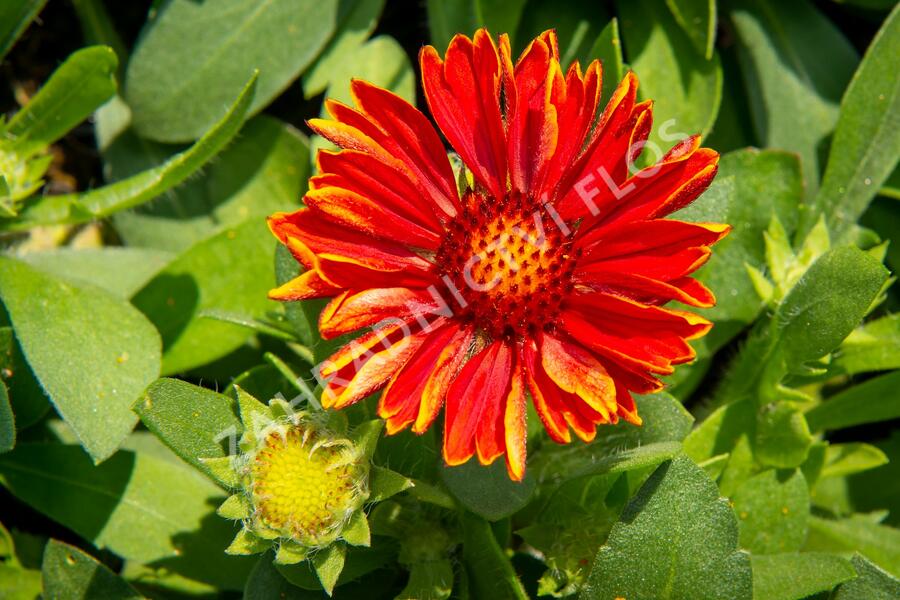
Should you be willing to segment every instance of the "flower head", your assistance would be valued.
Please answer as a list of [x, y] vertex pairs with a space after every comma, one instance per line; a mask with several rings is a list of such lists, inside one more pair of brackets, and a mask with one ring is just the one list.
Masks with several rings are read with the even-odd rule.
[[558, 442], [594, 439], [597, 425], [622, 420], [640, 424], [631, 392], [650, 393], [663, 387], [658, 378], [696, 355], [686, 341], [703, 335], [712, 324], [692, 313], [664, 307], [671, 300], [698, 307], [714, 305], [711, 291], [688, 276], [710, 257], [709, 246], [728, 233], [729, 226], [664, 219], [702, 194], [717, 172], [718, 153], [700, 146], [698, 136], [684, 138], [651, 168], [632, 168], [651, 129], [651, 102], [636, 102], [637, 78], [629, 72], [600, 113], [601, 66], [594, 60], [583, 73], [576, 62], [564, 73], [554, 32], [542, 33], [513, 64], [507, 35], [496, 41], [483, 29], [472, 38], [456, 35], [443, 58], [429, 45], [420, 54], [423, 87], [431, 115], [464, 166], [455, 174], [440, 136], [422, 113], [394, 94], [360, 80], [351, 82], [356, 107], [328, 101], [330, 120], [314, 119], [309, 126], [341, 149], [320, 152], [303, 210], [272, 215], [269, 227], [307, 270], [269, 295], [278, 300], [333, 297], [320, 316], [320, 332], [326, 339], [372, 327], [322, 364], [323, 405], [341, 409], [383, 388], [378, 410], [391, 434], [406, 428], [422, 434], [445, 407], [443, 458], [452, 466], [476, 456], [485, 465], [505, 454], [510, 477], [521, 480], [525, 470], [526, 398], [529, 394], [550, 437]]

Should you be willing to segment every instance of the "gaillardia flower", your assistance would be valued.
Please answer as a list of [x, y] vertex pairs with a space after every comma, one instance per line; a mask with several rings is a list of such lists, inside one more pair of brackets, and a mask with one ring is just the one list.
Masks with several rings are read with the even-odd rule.
[[551, 439], [569, 443], [572, 429], [585, 442], [594, 438], [597, 425], [621, 420], [641, 424], [631, 393], [651, 393], [663, 387], [657, 378], [696, 356], [686, 341], [704, 335], [712, 324], [690, 312], [663, 307], [671, 300], [702, 308], [714, 305], [712, 292], [688, 276], [708, 259], [711, 245], [727, 233], [729, 226], [663, 219], [704, 192], [717, 171], [718, 153], [700, 146], [698, 136], [683, 139], [653, 166], [638, 171], [633, 165], [651, 129], [651, 102], [636, 102], [637, 77], [627, 74], [600, 115], [601, 65], [595, 60], [583, 73], [577, 63], [563, 73], [555, 33], [548, 31], [532, 42], [513, 65], [508, 36], [496, 43], [484, 29], [471, 38], [456, 35], [443, 58], [429, 45], [419, 54], [424, 92], [432, 116], [464, 166], [455, 174], [440, 136], [421, 112], [393, 93], [356, 79], [351, 84], [355, 107], [328, 100], [330, 120], [312, 119], [309, 126], [341, 149], [319, 152], [303, 210], [270, 216], [270, 229], [307, 270], [269, 295], [284, 301], [333, 297], [320, 316], [320, 333], [327, 339], [372, 327], [321, 365], [324, 406], [341, 409], [383, 388], [378, 410], [390, 434], [408, 427], [424, 433], [445, 405], [443, 455], [447, 465], [459, 465], [475, 455], [485, 465], [505, 454], [510, 477], [522, 479], [526, 460], [526, 401], [529, 394]]

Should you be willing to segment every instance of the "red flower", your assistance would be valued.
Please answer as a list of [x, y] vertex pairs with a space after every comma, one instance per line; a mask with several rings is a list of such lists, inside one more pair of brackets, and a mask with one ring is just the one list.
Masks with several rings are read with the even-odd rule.
[[330, 120], [312, 119], [310, 127], [342, 149], [320, 152], [303, 210], [272, 215], [270, 229], [307, 269], [301, 276], [270, 292], [278, 300], [334, 297], [320, 316], [320, 332], [326, 339], [378, 325], [334, 354], [322, 367], [325, 407], [343, 408], [383, 388], [378, 410], [391, 434], [408, 427], [423, 434], [445, 405], [443, 457], [450, 466], [463, 463], [476, 454], [484, 465], [505, 454], [510, 477], [519, 480], [525, 475], [527, 394], [553, 440], [570, 442], [570, 427], [585, 442], [595, 438], [596, 425], [624, 420], [640, 425], [631, 392], [650, 393], [662, 388], [657, 378], [696, 356], [686, 341], [704, 335], [712, 324], [690, 312], [662, 307], [671, 300], [699, 307], [713, 306], [714, 296], [689, 275], [708, 259], [711, 245], [728, 233], [729, 226], [662, 219], [695, 199], [709, 184], [717, 171], [718, 153], [699, 146], [698, 136], [682, 140], [654, 166], [637, 172], [631, 165], [651, 130], [651, 102], [636, 102], [637, 77], [627, 74], [602, 114], [597, 114], [602, 70], [595, 60], [583, 75], [577, 62], [563, 74], [555, 34], [547, 31], [531, 43], [514, 66], [505, 34], [497, 45], [484, 29], [473, 37], [455, 36], [443, 60], [432, 46], [419, 54], [425, 95], [433, 117], [466, 168], [457, 181], [440, 137], [422, 112], [390, 92], [359, 80], [351, 83], [356, 108], [328, 100]]

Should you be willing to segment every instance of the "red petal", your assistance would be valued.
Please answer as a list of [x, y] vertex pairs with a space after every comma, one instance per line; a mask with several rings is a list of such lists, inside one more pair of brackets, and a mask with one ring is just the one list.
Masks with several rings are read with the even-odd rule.
[[674, 220], [655, 219], [647, 221], [637, 221], [626, 223], [619, 227], [607, 230], [598, 228], [579, 236], [575, 246], [584, 249], [585, 260], [626, 257], [631, 255], [651, 252], [657, 254], [689, 247], [708, 246], [720, 240], [731, 230], [731, 226], [723, 224], [686, 222]]
[[608, 419], [611, 412], [615, 412], [615, 390], [614, 383], [607, 373], [603, 365], [586, 350], [575, 344], [557, 338], [544, 332], [541, 336], [541, 364], [549, 376], [562, 390], [578, 396], [592, 408]]
[[626, 297], [603, 293], [593, 293], [570, 297], [564, 305], [582, 313], [588, 321], [598, 324], [608, 321], [619, 331], [627, 331], [631, 329], [649, 327], [655, 332], [677, 335], [686, 339], [694, 339], [705, 335], [713, 325], [710, 321], [691, 312], [645, 304]]
[[323, 278], [336, 286], [347, 288], [354, 287], [426, 287], [434, 281], [430, 263], [402, 245], [382, 240], [377, 240], [364, 234], [352, 231], [331, 222], [320, 213], [310, 209], [302, 209], [293, 213], [279, 213], [270, 218], [278, 221], [279, 235], [293, 251], [298, 247], [301, 253], [314, 259], [313, 265]]
[[326, 340], [363, 328], [371, 326], [387, 319], [399, 319], [405, 322], [411, 321], [418, 316], [436, 312], [438, 305], [434, 295], [429, 290], [402, 288], [378, 288], [352, 292], [348, 290], [332, 300], [322, 311], [319, 318], [319, 331]]
[[269, 291], [268, 296], [271, 300], [286, 301], [294, 301], [314, 298], [331, 297], [339, 293], [342, 289], [332, 285], [321, 278], [316, 270], [308, 270], [297, 277], [276, 288]]
[[633, 254], [628, 256], [599, 260], [580, 261], [575, 269], [580, 273], [591, 274], [598, 280], [602, 279], [604, 274], [621, 272], [645, 277], [661, 281], [677, 280], [695, 271], [707, 261], [711, 255], [710, 247], [703, 247], [683, 248], [677, 250], [655, 249], [651, 252]]
[[448, 214], [453, 215], [459, 208], [457, 185], [444, 146], [434, 128], [425, 116], [405, 100], [389, 91], [360, 80], [353, 80], [351, 86], [353, 97], [365, 114], [375, 121], [387, 137], [383, 145], [396, 156], [402, 157], [405, 163], [417, 174], [419, 179], [431, 193], [433, 198]]
[[692, 278], [688, 277], [667, 282], [663, 282], [642, 276], [621, 272], [600, 273], [576, 272], [574, 276], [575, 282], [586, 285], [594, 289], [607, 291], [611, 290], [647, 303], [662, 304], [671, 300], [675, 300], [693, 306], [708, 308], [715, 305], [715, 297], [704, 285]]
[[465, 359], [475, 333], [470, 326], [455, 332], [454, 336], [440, 353], [422, 391], [422, 402], [412, 430], [418, 434], [424, 433], [434, 421], [441, 407], [453, 381]]
[[552, 439], [559, 443], [568, 443], [572, 440], [565, 417], [563, 413], [564, 407], [560, 399], [558, 386], [547, 376], [540, 362], [536, 347], [532, 341], [524, 346], [523, 359], [526, 383], [533, 400], [535, 408], [545, 428]]
[[401, 368], [424, 341], [428, 334], [423, 332], [412, 334], [405, 323], [369, 332], [340, 349], [322, 364], [319, 375], [326, 380], [321, 400], [324, 407], [340, 409], [350, 405], [375, 392], [386, 384], [393, 375]]
[[419, 190], [406, 172], [400, 171], [368, 154], [354, 150], [344, 150], [336, 152], [321, 149], [317, 155], [317, 165], [320, 172], [340, 176], [341, 187], [356, 192], [382, 204], [388, 209], [436, 233], [444, 232], [438, 215], [443, 214], [437, 206], [425, 200]]
[[456, 35], [451, 41], [443, 62], [434, 47], [426, 46], [420, 54], [423, 87], [429, 108], [437, 124], [480, 184], [498, 198], [505, 197], [507, 172], [504, 128], [499, 105], [501, 71], [497, 48], [485, 30], [481, 29], [475, 33], [474, 41], [462, 35]]
[[389, 384], [383, 393], [378, 406], [378, 415], [387, 421], [387, 432], [391, 435], [405, 428], [416, 419], [423, 405], [423, 394], [430, 377], [438, 370], [442, 368], [441, 361], [446, 349], [454, 345], [454, 340], [460, 337], [460, 329], [454, 324], [448, 324], [432, 332], [403, 368]]
[[473, 357], [465, 364], [448, 390], [444, 434], [444, 458], [447, 464], [452, 466], [464, 463], [476, 452], [476, 433], [483, 418], [489, 420], [500, 411], [501, 404], [509, 392], [512, 366], [512, 354], [505, 342], [495, 341]]
[[552, 58], [552, 50], [542, 38], [533, 41], [523, 53], [514, 70], [516, 97], [513, 112], [507, 116], [508, 132], [508, 148], [510, 177], [513, 189], [526, 193], [534, 191], [556, 149], [558, 138], [557, 112], [554, 100], [559, 104], [566, 91], [565, 82], [558, 62]]

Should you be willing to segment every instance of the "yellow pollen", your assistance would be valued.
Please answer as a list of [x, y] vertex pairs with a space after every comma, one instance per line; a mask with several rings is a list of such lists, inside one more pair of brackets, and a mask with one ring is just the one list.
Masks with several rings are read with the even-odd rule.
[[354, 509], [359, 493], [361, 472], [353, 459], [352, 449], [344, 445], [322, 445], [321, 436], [310, 433], [298, 424], [286, 430], [277, 430], [267, 434], [263, 445], [254, 457], [250, 468], [252, 499], [257, 510], [256, 517], [262, 524], [276, 531], [283, 537], [291, 538], [306, 545], [314, 545], [340, 526], [348, 512]]

